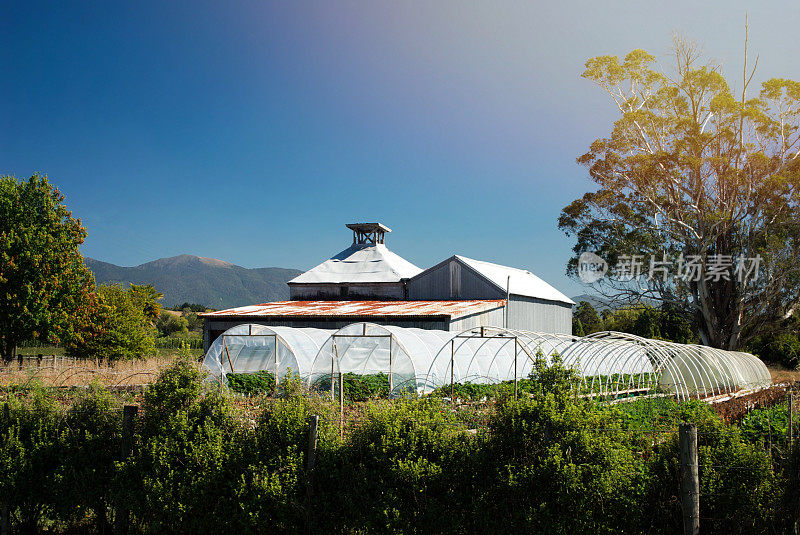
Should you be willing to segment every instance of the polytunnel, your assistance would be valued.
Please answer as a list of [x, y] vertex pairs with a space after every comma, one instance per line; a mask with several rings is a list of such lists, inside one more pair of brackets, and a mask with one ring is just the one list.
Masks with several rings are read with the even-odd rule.
[[291, 372], [306, 377], [310, 372], [312, 363], [320, 348], [334, 331], [311, 328], [297, 328], [277, 326], [269, 327], [256, 324], [243, 324], [231, 328], [222, 333], [211, 345], [204, 358], [204, 365], [213, 377], [225, 382], [225, 375], [229, 373], [253, 373], [259, 371], [268, 371], [276, 374], [276, 382]]
[[531, 374], [536, 358], [543, 358], [550, 365], [555, 355], [559, 355], [566, 366], [575, 368], [582, 379], [583, 391], [594, 393], [648, 389], [655, 371], [642, 351], [636, 351], [627, 346], [615, 347], [609, 343], [607, 348], [616, 351], [597, 351], [601, 348], [595, 341], [563, 334], [538, 333], [500, 328], [483, 327], [462, 332], [453, 337], [448, 344], [439, 350], [426, 376], [421, 382], [424, 390], [431, 390], [452, 383], [494, 383], [524, 379]]
[[419, 381], [432, 363], [437, 350], [456, 334], [454, 332], [380, 325], [365, 322], [352, 324], [338, 330], [323, 344], [314, 360], [307, 383], [313, 388], [337, 390], [337, 378], [345, 374], [364, 376], [383, 374], [388, 378], [390, 396], [396, 396], [404, 392], [418, 392]]
[[769, 371], [759, 359], [747, 353], [721, 350], [704, 346], [683, 344], [647, 339], [624, 333], [602, 332], [583, 337], [483, 327], [465, 331], [453, 337], [447, 347], [440, 348], [422, 384], [426, 390], [461, 382], [492, 383], [527, 378], [537, 357], [552, 361], [552, 357], [559, 355], [565, 366], [576, 369], [581, 377], [581, 392], [587, 395], [629, 395], [644, 394], [656, 391], [676, 395], [679, 399], [700, 398], [768, 387], [772, 383]]
[[528, 378], [538, 357], [551, 362], [557, 354], [566, 366], [576, 369], [581, 379], [580, 395], [603, 395], [622, 396], [652, 394], [675, 395], [678, 399], [705, 398], [767, 387], [772, 383], [769, 371], [759, 359], [747, 353], [648, 339], [619, 332], [600, 332], [583, 337], [561, 334], [538, 333], [501, 328], [479, 327], [460, 332], [430, 330], [363, 323], [355, 323], [335, 331], [319, 329], [241, 325], [228, 330], [213, 343], [205, 358], [205, 364], [214, 376], [221, 377], [230, 372], [247, 373], [263, 370], [277, 371], [278, 380], [291, 370], [307, 380], [312, 388], [335, 391], [345, 375], [379, 376], [388, 381], [390, 395], [396, 396], [406, 392], [424, 393], [455, 383], [478, 383], [489, 384]]

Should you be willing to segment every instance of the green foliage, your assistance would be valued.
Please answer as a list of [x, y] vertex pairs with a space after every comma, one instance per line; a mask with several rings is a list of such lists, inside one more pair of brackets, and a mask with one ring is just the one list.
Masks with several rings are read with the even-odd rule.
[[[679, 447], [676, 430], [681, 421], [698, 425], [703, 526], [710, 533], [790, 533], [800, 501], [800, 481], [791, 463], [800, 458], [799, 448], [767, 456], [764, 441], [764, 418], [777, 436], [786, 427], [779, 407], [751, 413], [739, 427], [723, 423], [710, 406], [698, 400], [682, 404], [667, 398], [653, 398], [612, 405], [575, 397], [576, 374], [556, 359], [551, 366], [538, 358], [524, 396], [497, 395], [494, 402], [457, 409], [441, 398], [430, 396], [371, 401], [350, 407], [345, 439], [339, 437], [338, 404], [308, 392], [297, 377], [281, 381], [279, 398], [247, 399], [250, 412], [242, 416], [193, 361], [182, 360], [163, 372], [146, 393], [135, 425], [131, 456], [121, 460], [121, 400], [95, 386], [77, 395], [63, 409], [50, 392], [37, 387], [5, 394], [9, 409], [0, 413], [0, 495], [9, 508], [15, 532], [108, 532], [122, 511], [129, 510], [134, 533], [300, 533], [310, 517], [314, 533], [660, 533], [681, 531]], [[320, 416], [315, 472], [308, 473], [309, 417]]]
[[228, 386], [232, 391], [246, 395], [263, 394], [272, 395], [275, 390], [275, 376], [272, 372], [264, 371], [260, 371], [252, 373], [232, 373], [226, 375]]
[[204, 305], [194, 303], [184, 302], [183, 304], [177, 305], [171, 309], [173, 310], [187, 312], [192, 312], [196, 313], [201, 312], [205, 312], [213, 310], [209, 308]]
[[152, 309], [158, 305], [153, 300], [159, 294], [150, 291], [152, 287], [133, 286], [126, 290], [120, 284], [97, 287], [97, 299], [94, 312], [75, 330], [78, 335], [69, 339], [65, 345], [68, 354], [83, 357], [98, 357], [110, 359], [122, 359], [139, 358], [153, 353], [155, 348], [155, 337], [156, 331], [152, 323]]
[[164, 372], [146, 393], [143, 405], [144, 412], [138, 437], [137, 452], [120, 467], [117, 484], [122, 490], [117, 497], [117, 504], [129, 506], [134, 518], [141, 520], [143, 532], [167, 532], [220, 533], [230, 518], [230, 500], [218, 500], [219, 495], [232, 496], [239, 477], [229, 462], [244, 431], [233, 420], [228, 402], [215, 390], [206, 390], [203, 382], [204, 374], [190, 361], [180, 361]]
[[583, 333], [584, 334], [577, 334], [574, 328], [572, 333], [580, 336], [604, 330], [602, 320], [599, 314], [592, 304], [586, 301], [581, 301], [574, 310], [573, 315], [573, 320], [579, 324]]
[[[766, 444], [786, 450], [787, 443], [788, 417], [788, 410], [785, 404], [780, 404], [769, 408], [756, 409], [748, 413], [741, 422], [740, 427], [743, 436], [748, 442]], [[794, 418], [794, 425], [797, 427], [799, 418], [795, 413]]]
[[502, 518], [509, 531], [568, 533], [613, 533], [641, 531], [640, 517], [633, 517], [627, 512], [637, 510], [643, 495], [646, 478], [642, 462], [628, 446], [627, 438], [613, 412], [588, 401], [575, 399], [572, 393], [573, 372], [557, 364], [551, 367], [539, 367], [537, 375], [538, 384], [529, 397], [502, 400], [490, 422], [492, 461], [495, 465], [493, 486], [484, 493], [487, 518]]
[[757, 337], [751, 341], [748, 348], [751, 352], [766, 362], [777, 363], [790, 369], [797, 369], [800, 365], [800, 336], [795, 324], [793, 331], [774, 334], [770, 333]]
[[25, 401], [12, 398], [7, 401], [9, 405], [8, 413], [2, 415], [2, 427], [0, 435], [0, 494], [8, 504], [12, 522], [24, 533], [35, 533], [44, 519], [53, 516], [57, 496], [54, 484], [60, 465], [60, 439], [58, 431], [59, 413], [54, 400], [44, 389], [34, 388]]
[[131, 284], [129, 290], [130, 298], [134, 305], [140, 308], [145, 318], [150, 324], [154, 324], [159, 319], [162, 306], [158, 301], [163, 298], [163, 294], [159, 292], [151, 285], [143, 285]]
[[[698, 425], [698, 440], [701, 504], [700, 515], [707, 531], [714, 533], [771, 533], [785, 521], [777, 511], [780, 489], [776, 484], [777, 478], [770, 465], [770, 459], [762, 447], [748, 443], [737, 427], [724, 424], [708, 405], [698, 402], [678, 405], [679, 419]], [[648, 469], [651, 475], [648, 487], [647, 508], [660, 523], [665, 531], [680, 531], [682, 514], [678, 503], [670, 502], [670, 496], [680, 496], [679, 440], [677, 435], [671, 434], [652, 451]]]
[[17, 344], [24, 340], [55, 341], [69, 331], [72, 317], [83, 313], [94, 281], [91, 273], [85, 266], [79, 248], [86, 236], [86, 230], [63, 204], [64, 196], [48, 182], [47, 177], [36, 174], [26, 180], [19, 181], [11, 176], [0, 177], [0, 356], [11, 359]]
[[680, 343], [697, 343], [697, 337], [694, 333], [690, 322], [670, 307], [664, 306], [658, 308], [648, 305], [639, 305], [615, 310], [604, 311], [602, 322], [602, 330], [614, 331], [627, 333], [651, 339], [660, 339]]
[[[389, 397], [389, 378], [387, 374], [380, 373], [376, 374], [365, 374], [345, 373], [342, 378], [345, 399], [352, 402], [361, 402], [373, 399], [385, 399]], [[330, 376], [326, 375], [318, 379], [314, 384], [314, 389], [319, 392], [330, 391]], [[335, 386], [334, 390], [338, 393], [338, 375], [334, 375], [334, 380]]]
[[449, 533], [463, 531], [466, 521], [474, 512], [472, 486], [473, 444], [464, 439], [463, 428], [443, 402], [434, 398], [420, 399], [403, 398], [394, 402], [374, 402], [368, 405], [362, 421], [349, 437], [345, 445], [320, 476], [319, 485], [329, 498], [322, 513], [329, 525], [323, 526], [325, 531], [360, 533]]
[[164, 311], [161, 311], [156, 323], [159, 337], [166, 337], [178, 335], [188, 335], [189, 331], [189, 321], [184, 317]]
[[186, 319], [188, 326], [189, 331], [194, 332], [202, 333], [203, 329], [204, 321], [196, 312], [192, 312], [184, 310], [182, 313], [182, 317]]

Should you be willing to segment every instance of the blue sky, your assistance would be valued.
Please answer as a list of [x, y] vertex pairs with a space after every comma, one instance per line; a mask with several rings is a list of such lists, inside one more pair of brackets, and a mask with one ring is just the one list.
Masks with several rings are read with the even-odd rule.
[[585, 170], [574, 162], [591, 141], [608, 133], [615, 111], [603, 92], [580, 77], [586, 58], [643, 48], [666, 60], [673, 31], [699, 40], [708, 57], [721, 61], [731, 82], [740, 79], [745, 14], [749, 5], [751, 55], [759, 54], [758, 80], [775, 76], [800, 79], [797, 30], [800, 26], [800, 5], [796, 1], [752, 3], [742, 2], [371, 2], [4, 2], [0, 8], [0, 67], [5, 78], [0, 91], [0, 173], [26, 177], [36, 171], [46, 173], [90, 231], [83, 254], [126, 266], [184, 253], [224, 259], [247, 267], [275, 266], [309, 268], [349, 245], [345, 222], [380, 220], [396, 231], [386, 239], [390, 248], [423, 268], [455, 253], [530, 269], [572, 296], [584, 290], [564, 275], [572, 242], [555, 228], [560, 209], [592, 187]]

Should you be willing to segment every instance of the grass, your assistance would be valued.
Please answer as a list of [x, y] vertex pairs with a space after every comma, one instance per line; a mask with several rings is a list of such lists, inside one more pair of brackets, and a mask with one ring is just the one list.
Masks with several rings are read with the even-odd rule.
[[40, 363], [35, 359], [24, 359], [21, 368], [16, 360], [8, 364], [0, 364], [0, 387], [24, 386], [36, 383], [49, 387], [81, 387], [96, 382], [108, 387], [144, 385], [152, 383], [161, 371], [173, 363], [178, 356], [172, 349], [171, 354], [155, 356], [143, 359], [118, 361], [111, 363], [88, 359], [73, 359], [61, 356], [43, 358]]
[[777, 364], [771, 364], [767, 366], [770, 372], [773, 383], [792, 383], [800, 380], [800, 370], [787, 368]]

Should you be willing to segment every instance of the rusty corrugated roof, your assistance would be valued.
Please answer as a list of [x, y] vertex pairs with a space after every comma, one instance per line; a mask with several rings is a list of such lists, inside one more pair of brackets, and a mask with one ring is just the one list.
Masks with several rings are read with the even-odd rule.
[[505, 300], [459, 300], [457, 301], [284, 301], [259, 304], [200, 314], [205, 317], [236, 316], [258, 317], [267, 316], [334, 316], [339, 317], [356, 316], [439, 316], [460, 317], [505, 306]]

